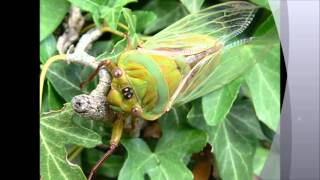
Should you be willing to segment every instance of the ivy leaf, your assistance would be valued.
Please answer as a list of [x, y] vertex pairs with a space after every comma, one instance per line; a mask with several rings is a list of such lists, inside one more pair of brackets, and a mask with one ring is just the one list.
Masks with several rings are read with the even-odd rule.
[[110, 59], [114, 62], [115, 62], [118, 56], [127, 48], [128, 44], [128, 42], [126, 38], [123, 39], [117, 42], [114, 46], [112, 51], [110, 52], [106, 51], [98, 56], [97, 59], [97, 60]]
[[262, 132], [253, 109], [248, 100], [240, 100], [236, 102], [227, 116], [226, 119], [217, 126], [209, 126], [204, 123], [203, 113], [201, 107], [201, 101], [197, 99], [188, 115], [188, 120], [191, 125], [205, 131], [209, 137], [209, 142], [212, 146], [214, 155], [215, 155], [219, 173], [223, 179], [228, 179], [251, 180], [253, 173], [253, 159], [257, 142], [258, 139]]
[[[56, 91], [52, 86], [52, 85], [48, 80], [44, 88], [44, 92], [43, 97], [44, 95], [43, 102], [43, 108], [41, 108], [43, 112], [46, 112], [50, 110], [57, 110], [61, 108], [62, 108], [63, 104], [65, 101], [58, 95]], [[57, 52], [56, 45], [56, 40], [53, 35], [50, 35], [40, 43], [40, 60], [43, 65], [51, 56], [52, 56]]]
[[157, 15], [154, 12], [150, 11], [136, 10], [138, 11], [133, 11], [133, 16], [134, 14], [137, 18], [136, 24], [137, 22], [136, 28], [136, 32], [142, 33], [147, 27], [153, 23], [157, 19]]
[[193, 179], [192, 172], [187, 167], [183, 159], [193, 153], [201, 150], [205, 145], [208, 137], [201, 131], [193, 129], [184, 125], [185, 117], [185, 113], [180, 113], [185, 110], [172, 109], [168, 115], [160, 119], [160, 124], [163, 131], [163, 135], [158, 142], [153, 153], [146, 143], [142, 139], [136, 138], [122, 140], [122, 143], [125, 147], [128, 153], [128, 157], [124, 164], [124, 165], [119, 174], [119, 180], [130, 179], [134, 180], [143, 179], [146, 174], [152, 179]]
[[147, 4], [144, 8], [144, 10], [153, 11], [156, 15], [158, 18], [150, 25], [145, 29], [144, 33], [149, 34], [154, 33], [168, 26], [188, 14], [183, 5], [177, 1], [167, 0], [154, 0]]
[[78, 165], [73, 164], [67, 160], [67, 155], [65, 147], [66, 144], [73, 144], [86, 147], [91, 148], [101, 143], [101, 139], [99, 135], [92, 131], [83, 127], [79, 126], [72, 122], [72, 118], [74, 114], [70, 104], [66, 104], [64, 108], [60, 111], [52, 112], [42, 115], [40, 121], [40, 173], [43, 178], [47, 180], [55, 179], [86, 179], [81, 169]]
[[207, 95], [202, 97], [202, 105], [203, 113], [205, 120], [208, 125], [213, 126], [220, 124], [225, 118], [229, 111], [232, 106], [233, 103], [237, 96], [242, 80], [243, 79], [238, 79], [234, 81], [211, 93]]
[[62, 108], [63, 107], [63, 103], [66, 102], [61, 98], [62, 97], [58, 95], [55, 89], [54, 89], [49, 81], [47, 81], [48, 95], [47, 104], [48, 106], [48, 110], [57, 110]]
[[137, 19], [135, 15], [134, 15], [130, 9], [124, 8], [123, 8], [122, 12], [125, 20], [128, 26], [129, 33], [128, 34], [131, 42], [131, 46], [134, 47], [138, 46], [137, 45], [137, 40], [136, 27], [136, 23]]
[[121, 12], [122, 8], [129, 3], [134, 2], [138, 2], [135, 0], [106, 0], [108, 1], [100, 0], [68, 0], [71, 2], [75, 5], [83, 10], [90, 12], [91, 12], [94, 21], [97, 26], [101, 25], [100, 24], [100, 19], [104, 19], [108, 26], [113, 29], [117, 29], [117, 26]]
[[122, 7], [128, 4], [133, 2], [137, 2], [137, 0], [109, 0], [108, 2], [108, 6], [113, 7], [117, 7], [122, 6]]
[[254, 161], [253, 167], [254, 165], [254, 173], [259, 176], [261, 173], [267, 160], [267, 158], [269, 154], [269, 150], [266, 149], [261, 147], [262, 146], [258, 146], [255, 153], [254, 159], [253, 163]]
[[40, 62], [43, 64], [52, 56], [57, 52], [56, 45], [56, 40], [55, 38], [52, 34], [50, 35], [40, 43]]
[[65, 101], [71, 101], [72, 98], [77, 95], [85, 93], [89, 93], [94, 87], [92, 84], [96, 82], [92, 82], [82, 89], [80, 87], [80, 83], [84, 81], [89, 77], [88, 73], [92, 72], [92, 68], [88, 67], [84, 68], [82, 65], [78, 64], [72, 64], [68, 65], [64, 62], [57, 62], [50, 65], [50, 66], [47, 73], [47, 77], [50, 82], [53, 86], [59, 95], [65, 99]]
[[204, 0], [181, 0], [182, 4], [183, 3], [190, 13], [194, 13], [200, 10], [201, 7], [204, 2]]
[[40, 42], [49, 36], [59, 25], [62, 21], [69, 9], [69, 5], [68, 1], [64, 0], [41, 0], [40, 3]]
[[279, 124], [280, 116], [280, 54], [280, 45], [279, 41], [275, 45], [268, 50], [269, 52], [267, 56], [260, 57], [260, 61], [255, 65], [245, 77], [245, 80], [247, 84], [258, 118], [275, 132]]
[[113, 41], [109, 40], [107, 41], [100, 41], [94, 42], [92, 48], [89, 50], [89, 54], [92, 56], [96, 57], [105, 52], [110, 52], [112, 49], [114, 45]]
[[60, 95], [67, 101], [71, 101], [72, 98], [76, 95], [82, 94], [83, 92], [80, 88], [80, 83], [82, 82], [78, 73], [80, 72], [80, 66], [73, 64], [67, 65], [63, 62], [56, 62], [50, 66], [47, 73], [47, 77], [59, 94]]
[[270, 6], [269, 5], [268, 0], [249, 0], [252, 2], [256, 4], [261, 6], [270, 10]]
[[277, 32], [276, 27], [273, 16], [271, 14], [257, 29], [254, 33], [255, 36], [261, 36], [267, 34], [274, 34], [272, 35], [277, 36]]
[[74, 5], [81, 9], [85, 11], [91, 12], [93, 14], [98, 13], [99, 8], [102, 4], [102, 3], [98, 1], [100, 0], [67, 0], [70, 2]]
[[121, 13], [122, 8], [121, 6], [117, 7], [115, 7], [103, 6], [101, 9], [101, 17], [103, 18], [110, 28], [115, 29], [117, 29], [117, 24], [118, 24]]

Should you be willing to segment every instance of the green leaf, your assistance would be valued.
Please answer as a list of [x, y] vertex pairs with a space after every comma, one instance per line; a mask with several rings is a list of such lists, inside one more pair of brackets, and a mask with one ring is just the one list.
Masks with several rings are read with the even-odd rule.
[[70, 2], [74, 5], [81, 9], [85, 11], [91, 12], [92, 14], [99, 13], [99, 8], [102, 4], [103, 3], [98, 1], [100, 0], [67, 0]]
[[136, 17], [134, 14], [133, 15], [131, 10], [127, 8], [123, 8], [122, 12], [126, 22], [128, 26], [129, 32], [130, 33], [135, 33], [136, 25]]
[[269, 150], [266, 149], [261, 147], [262, 146], [258, 146], [258, 148], [256, 150], [253, 163], [254, 171], [255, 174], [259, 176], [261, 173], [263, 169], [266, 162], [267, 158], [269, 154]]
[[216, 158], [219, 173], [223, 179], [251, 180], [253, 172], [253, 159], [257, 142], [257, 138], [261, 135], [262, 132], [255, 114], [249, 101], [245, 100], [240, 100], [236, 102], [224, 121], [217, 126], [209, 126], [204, 123], [203, 113], [201, 107], [201, 101], [197, 99], [188, 115], [188, 120], [191, 125], [207, 132], [209, 138], [209, 142], [212, 146], [214, 155]]
[[92, 13], [93, 21], [94, 19], [95, 24], [99, 26], [100, 24], [100, 19], [104, 19], [108, 26], [112, 28], [113, 29], [117, 29], [117, 23], [118, 23], [122, 8], [129, 3], [134, 2], [138, 2], [135, 0], [68, 0], [71, 2], [75, 5], [83, 10], [87, 11]]
[[243, 79], [238, 79], [234, 81], [211, 93], [207, 95], [202, 97], [202, 107], [205, 119], [207, 124], [211, 126], [214, 126], [219, 124], [223, 121], [230, 110], [235, 99], [236, 99], [242, 80]]
[[112, 49], [114, 45], [113, 41], [109, 40], [107, 41], [98, 41], [94, 42], [92, 47], [89, 52], [90, 55], [96, 57], [105, 52], [110, 52]]
[[199, 11], [204, 1], [205, 0], [181, 0], [182, 4], [183, 3], [190, 13], [194, 13]]
[[137, 18], [137, 20], [136, 31], [140, 33], [144, 32], [145, 29], [150, 25], [157, 19], [157, 15], [154, 12], [150, 11], [136, 10], [138, 11], [133, 11], [133, 13]]
[[188, 14], [183, 5], [183, 4], [180, 3], [176, 1], [168, 0], [154, 0], [156, 1], [152, 1], [145, 6], [144, 9], [145, 10], [153, 11], [156, 15], [158, 17], [156, 21], [150, 25], [145, 29], [144, 33], [148, 34], [153, 33], [162, 29], [166, 27], [175, 22], [183, 17]]
[[[49, 111], [50, 110], [57, 110], [61, 108], [62, 108], [63, 104], [65, 101], [60, 97], [52, 86], [52, 85], [48, 80], [47, 83], [45, 85], [42, 105], [43, 105], [42, 111], [45, 112]], [[56, 40], [53, 35], [50, 35], [40, 43], [40, 60], [43, 65], [51, 56], [55, 55], [57, 51], [56, 46]]]
[[268, 0], [249, 0], [252, 2], [256, 4], [261, 6], [270, 10], [270, 6], [269, 5]]
[[118, 56], [127, 48], [128, 44], [127, 39], [125, 38], [117, 42], [113, 48], [114, 49], [110, 52], [107, 51], [101, 54], [97, 57], [97, 60], [110, 59], [115, 62]]
[[268, 33], [273, 33], [277, 34], [276, 26], [274, 20], [273, 16], [271, 14], [257, 29], [254, 34], [256, 36], [261, 36]]
[[122, 7], [113, 7], [113, 8], [106, 6], [105, 6], [101, 8], [101, 18], [103, 18], [109, 27], [113, 29], [117, 29], [117, 24], [118, 24], [121, 13]]
[[108, 6], [113, 7], [117, 7], [121, 6], [122, 7], [132, 2], [139, 2], [136, 0], [109, 0], [108, 5]]
[[101, 1], [97, 0], [67, 0], [69, 1], [75, 6], [81, 9], [82, 10], [89, 12], [91, 12], [93, 20], [97, 26], [100, 26], [100, 9], [104, 3], [104, 0]]
[[47, 75], [47, 79], [51, 82], [57, 93], [67, 101], [71, 101], [72, 98], [76, 95], [77, 95], [90, 92], [88, 88], [88, 86], [82, 90], [80, 88], [80, 83], [84, 81], [89, 76], [83, 76], [82, 71], [84, 71], [84, 67], [78, 64], [72, 64], [68, 65], [64, 62], [56, 62], [51, 65], [48, 70]]
[[40, 0], [40, 42], [49, 36], [59, 25], [62, 21], [69, 9], [69, 3], [65, 0]]
[[135, 15], [134, 15], [130, 9], [124, 8], [123, 8], [122, 12], [125, 20], [128, 26], [129, 32], [128, 34], [131, 42], [131, 46], [134, 47], [138, 46], [137, 45], [137, 40], [136, 27], [136, 23], [137, 19]]
[[269, 51], [268, 56], [260, 57], [260, 60], [245, 77], [246, 82], [248, 86], [252, 99], [258, 118], [275, 132], [279, 124], [280, 116], [280, 45], [278, 42], [277, 45], [267, 50]]
[[49, 81], [47, 81], [48, 93], [48, 97], [47, 101], [48, 109], [51, 110], [57, 110], [62, 108], [65, 101], [60, 97], [52, 86]]
[[152, 152], [146, 143], [142, 139], [136, 138], [122, 140], [122, 143], [125, 147], [128, 153], [128, 157], [124, 164], [124, 165], [120, 172], [118, 179], [121, 180], [127, 179], [136, 180], [144, 179], [146, 174], [152, 179], [189, 179], [193, 179], [193, 175], [184, 162], [184, 158], [195, 152], [199, 152], [206, 144], [207, 136], [201, 131], [193, 129], [184, 125], [185, 117], [185, 113], [181, 113], [182, 110], [172, 109], [168, 115], [160, 119], [160, 124], [163, 131], [163, 135], [156, 145], [154, 152]]
[[232, 111], [227, 115], [234, 121], [235, 127], [237, 127], [239, 133], [240, 133], [251, 139], [257, 140], [255, 139], [263, 140], [268, 139], [264, 134], [261, 126], [257, 117], [256, 116], [252, 102], [247, 99], [239, 99], [239, 100], [235, 102], [234, 106], [232, 107]]
[[[116, 178], [118, 175], [123, 165], [124, 161], [124, 157], [122, 156], [117, 155], [113, 154], [108, 159], [106, 163], [103, 163], [96, 173], [98, 175], [105, 177]], [[96, 150], [97, 149], [85, 149], [83, 153], [82, 154], [81, 159], [83, 170], [87, 172], [90, 172], [91, 168], [97, 163], [104, 154], [104, 152]]]
[[74, 144], [90, 148], [95, 146], [101, 143], [101, 139], [99, 135], [92, 131], [83, 127], [77, 125], [72, 122], [72, 118], [74, 114], [70, 104], [66, 104], [64, 108], [60, 111], [53, 112], [42, 115], [40, 119], [40, 173], [43, 178], [47, 180], [68, 179], [74, 179], [85, 180], [86, 178], [83, 173], [81, 169], [78, 165], [73, 164], [67, 160], [67, 153], [65, 147], [66, 144]]
[[50, 35], [40, 43], [40, 60], [43, 65], [51, 56], [53, 56], [57, 52], [56, 45], [56, 40], [54, 36], [52, 35]]

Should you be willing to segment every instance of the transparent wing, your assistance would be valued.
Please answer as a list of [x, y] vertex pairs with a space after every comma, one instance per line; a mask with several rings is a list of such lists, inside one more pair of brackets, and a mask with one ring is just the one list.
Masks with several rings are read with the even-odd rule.
[[[141, 45], [142, 48], [147, 49], [170, 50], [168, 51], [179, 50], [179, 52], [190, 52], [195, 53], [200, 52], [212, 46], [212, 38], [214, 41], [218, 41], [222, 44], [225, 44], [229, 40], [236, 36], [245, 30], [252, 20], [258, 7], [249, 3], [241, 1], [236, 1], [232, 2], [227, 2], [212, 6], [202, 10], [196, 13], [190, 14], [168, 27], [156, 34]], [[211, 39], [205, 38], [209, 36]]]
[[[230, 46], [230, 48], [219, 51], [207, 57], [204, 61], [200, 61], [185, 77], [170, 100], [169, 106], [174, 104], [179, 105], [184, 104], [209, 93], [225, 85], [238, 78], [246, 72], [258, 62], [269, 58], [275, 54], [270, 54], [270, 52], [281, 52], [273, 49], [280, 48], [280, 42], [269, 37], [265, 37], [261, 38], [257, 38], [250, 41], [242, 41], [236, 46]], [[280, 60], [280, 56], [278, 53], [279, 58]]]

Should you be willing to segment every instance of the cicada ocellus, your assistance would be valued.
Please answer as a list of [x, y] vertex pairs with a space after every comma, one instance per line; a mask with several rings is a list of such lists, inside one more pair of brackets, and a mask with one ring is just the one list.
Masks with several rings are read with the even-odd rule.
[[[167, 112], [174, 106], [178, 104], [183, 104], [202, 96], [214, 90], [216, 87], [208, 86], [206, 82], [210, 75], [219, 64], [221, 53], [228, 49], [228, 44], [232, 43], [236, 41], [235, 37], [245, 30], [253, 19], [258, 7], [246, 2], [237, 1], [219, 4], [188, 15], [155, 35], [142, 44], [137, 48], [127, 50], [120, 55], [115, 63], [109, 60], [103, 61], [102, 66], [108, 70], [112, 76], [111, 88], [106, 97], [108, 105], [117, 115], [114, 124], [110, 149], [99, 163], [95, 167], [92, 171], [90, 177], [101, 163], [106, 159], [118, 144], [122, 133], [123, 123], [127, 117], [140, 118], [148, 121], [152, 121], [157, 119]], [[214, 82], [218, 84], [223, 82]]]

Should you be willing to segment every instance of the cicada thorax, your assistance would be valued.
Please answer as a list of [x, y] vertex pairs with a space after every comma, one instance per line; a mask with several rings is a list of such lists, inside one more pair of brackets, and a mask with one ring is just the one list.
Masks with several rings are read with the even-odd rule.
[[[168, 56], [143, 53], [136, 50], [132, 50], [124, 53], [118, 59], [117, 64], [113, 67], [109, 67], [109, 71], [113, 71], [113, 77], [110, 91], [107, 97], [107, 101], [112, 107], [121, 111], [121, 110], [127, 113], [132, 113], [147, 120], [154, 120], [160, 117], [166, 110], [167, 105], [183, 77], [181, 65], [174, 59]], [[121, 70], [120, 76], [116, 77], [120, 72]]]

